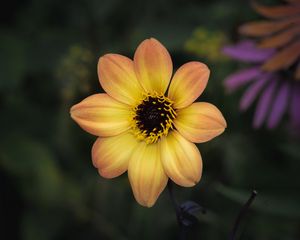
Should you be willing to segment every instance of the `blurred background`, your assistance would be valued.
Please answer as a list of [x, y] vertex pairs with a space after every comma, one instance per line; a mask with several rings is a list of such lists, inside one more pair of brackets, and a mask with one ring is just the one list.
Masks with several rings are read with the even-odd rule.
[[204, 169], [202, 181], [193, 188], [174, 187], [177, 201], [194, 200], [207, 209], [207, 214], [198, 214], [199, 224], [190, 230], [189, 239], [221, 240], [227, 238], [238, 213], [254, 188], [260, 192], [239, 231], [240, 239], [249, 240], [300, 240], [300, 148], [299, 137], [292, 132], [285, 118], [278, 128], [271, 131], [263, 127], [258, 130], [252, 128], [253, 109], [245, 113], [239, 113], [239, 100], [243, 91], [227, 94], [223, 85], [224, 78], [242, 65], [221, 55], [221, 46], [238, 41], [237, 27], [244, 22], [260, 18], [251, 8], [249, 2], [237, 0], [218, 1], [182, 0], [89, 0], [60, 1], [56, 0], [11, 0], [1, 7], [0, 49], [0, 127], [1, 131], [0, 146], [0, 239], [41, 240], [121, 239], [176, 239], [178, 231], [175, 215], [167, 191], [163, 192], [156, 204], [150, 209], [139, 206], [133, 197], [126, 174], [113, 180], [106, 180], [100, 177], [92, 165], [90, 151], [96, 138], [85, 132], [71, 120], [69, 113], [70, 107], [89, 95], [102, 91], [97, 78], [96, 67], [99, 56], [111, 52], [132, 56], [137, 45], [146, 38], [155, 37], [167, 47], [172, 55], [175, 68], [190, 60], [203, 61], [211, 68], [211, 76], [207, 89], [199, 100], [211, 102], [220, 108], [229, 124], [223, 135], [209, 142], [198, 145], [203, 157]]

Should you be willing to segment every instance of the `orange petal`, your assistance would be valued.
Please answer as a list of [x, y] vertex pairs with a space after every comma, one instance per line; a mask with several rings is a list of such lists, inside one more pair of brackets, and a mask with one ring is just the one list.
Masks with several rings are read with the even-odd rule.
[[98, 66], [98, 74], [100, 83], [104, 90], [111, 96], [117, 100], [130, 105], [134, 105], [141, 99], [143, 90], [137, 79], [135, 74], [132, 60], [124, 56], [116, 54], [107, 54], [99, 59]]
[[146, 92], [151, 93], [155, 92], [159, 94], [164, 94], [167, 88], [173, 71], [172, 62], [171, 58], [166, 48], [159, 42], [156, 39], [152, 38], [143, 41], [138, 47], [135, 53], [134, 58], [134, 64], [137, 76], [140, 83], [142, 85]]
[[285, 0], [286, 2], [295, 3], [300, 3], [300, 0]]
[[295, 79], [299, 81], [300, 81], [300, 64], [299, 62], [296, 68]]
[[174, 121], [175, 126], [180, 133], [186, 138], [190, 141], [198, 143], [205, 142], [210, 140], [215, 137], [219, 135], [225, 130], [226, 126], [226, 122], [221, 112], [213, 105], [209, 103], [203, 102], [197, 102], [186, 108], [182, 109], [178, 111], [176, 119]]
[[292, 5], [271, 6], [265, 6], [255, 3], [253, 3], [253, 6], [256, 11], [262, 15], [269, 18], [276, 18], [289, 17], [300, 13], [300, 7], [296, 7]]
[[292, 17], [288, 19], [280, 21], [263, 21], [251, 22], [243, 25], [239, 28], [239, 32], [244, 35], [256, 37], [265, 36], [267, 36], [277, 32], [285, 29], [289, 26], [293, 24], [296, 26], [300, 23], [300, 17]]
[[181, 186], [188, 187], [194, 186], [198, 181], [199, 183], [202, 173], [202, 159], [199, 151], [195, 144], [190, 142], [183, 137], [176, 131], [171, 131], [167, 137], [161, 140], [161, 154], [163, 166], [166, 173], [175, 183]]
[[101, 176], [108, 178], [113, 178], [118, 176], [122, 174], [126, 171], [128, 167], [128, 163], [134, 149], [138, 143], [137, 139], [129, 132], [126, 132], [119, 135], [111, 137], [102, 138], [98, 138], [94, 144], [92, 150], [92, 156], [93, 164], [98, 170]]
[[273, 35], [264, 39], [259, 43], [259, 47], [264, 48], [276, 48], [284, 46], [292, 40], [298, 35], [300, 34], [300, 27], [298, 26], [297, 26], [275, 35]]
[[300, 42], [295, 42], [287, 47], [282, 49], [269, 60], [262, 66], [262, 69], [266, 71], [275, 71], [288, 68], [290, 66], [299, 58], [300, 54]]
[[144, 206], [151, 207], [156, 201], [158, 197], [165, 187], [167, 183], [168, 179], [163, 169], [161, 161], [159, 145], [157, 144], [147, 144], [144, 142], [140, 142], [140, 143], [135, 150], [129, 162], [128, 173], [129, 178], [134, 195], [138, 203]]
[[180, 67], [176, 72], [171, 82], [168, 94], [168, 96], [174, 103], [174, 107], [178, 109], [186, 107], [192, 103], [201, 95], [205, 88], [207, 84], [210, 73], [209, 69], [205, 64], [198, 62], [189, 62]]
[[104, 137], [117, 135], [125, 131], [130, 128], [130, 122], [131, 112], [128, 106], [117, 101], [112, 98], [106, 94], [96, 94], [88, 97], [79, 103], [73, 106], [70, 111], [72, 118], [86, 131], [94, 135]]

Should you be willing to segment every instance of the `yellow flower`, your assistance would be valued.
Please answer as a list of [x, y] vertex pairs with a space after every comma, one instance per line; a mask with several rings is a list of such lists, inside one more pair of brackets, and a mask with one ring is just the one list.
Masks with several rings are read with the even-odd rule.
[[226, 41], [226, 37], [223, 32], [219, 31], [213, 31], [205, 28], [199, 27], [197, 28], [196, 28], [191, 37], [186, 41], [184, 46], [185, 50], [189, 52], [197, 55], [203, 58], [204, 57], [209, 60], [215, 62], [224, 61], [225, 59], [224, 55], [221, 53], [221, 49], [224, 44]]
[[[143, 41], [136, 50], [133, 61], [125, 56], [114, 54], [107, 54], [99, 59], [98, 68], [98, 73], [101, 85], [107, 94], [96, 94], [88, 97], [71, 108], [71, 116], [84, 130], [99, 137], [93, 145], [92, 154], [93, 165], [98, 169], [100, 175], [106, 178], [114, 178], [128, 171], [128, 175], [135, 199], [143, 206], [151, 207], [165, 187], [169, 178], [177, 184], [186, 187], [194, 186], [200, 180], [202, 172], [202, 160], [199, 150], [193, 142], [199, 143], [208, 141], [222, 133], [226, 126], [226, 122], [221, 113], [214, 105], [204, 102], [192, 103], [201, 95], [207, 84], [210, 72], [205, 64], [198, 62], [189, 62], [180, 67], [174, 75], [171, 82], [173, 68], [171, 58], [166, 48], [155, 39], [151, 38]], [[166, 95], [168, 85], [169, 89]]]

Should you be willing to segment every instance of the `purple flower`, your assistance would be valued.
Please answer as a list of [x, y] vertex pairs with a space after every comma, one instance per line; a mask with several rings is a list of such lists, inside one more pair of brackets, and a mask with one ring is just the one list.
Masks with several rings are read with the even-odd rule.
[[243, 87], [247, 87], [240, 101], [240, 110], [245, 111], [256, 101], [257, 102], [254, 116], [253, 125], [254, 128], [259, 128], [265, 123], [268, 128], [271, 129], [275, 128], [279, 124], [285, 113], [289, 114], [290, 119], [292, 126], [300, 129], [300, 82], [293, 79], [286, 74], [286, 71], [280, 71], [268, 72], [262, 70], [262, 65], [276, 54], [276, 49], [265, 49], [257, 47], [254, 41], [246, 40], [231, 46], [227, 46], [223, 48], [223, 53], [228, 56], [239, 61], [248, 63], [252, 66], [232, 74], [225, 79], [224, 85], [228, 92], [233, 92]]
[[261, 127], [264, 123], [271, 129], [276, 127], [285, 114], [289, 116], [291, 126], [293, 131], [300, 130], [300, 37], [299, 39], [300, 30], [299, 26], [300, 20], [299, 16], [300, 8], [299, 0], [295, 0], [277, 5], [268, 6], [252, 2], [252, 6], [256, 12], [266, 19], [246, 23], [239, 27], [239, 33], [247, 38], [255, 39], [255, 42], [250, 40], [243, 41], [235, 45], [224, 47], [223, 52], [232, 58], [250, 64], [249, 68], [242, 70], [227, 77], [225, 81], [225, 86], [230, 93], [244, 86], [247, 88], [240, 102], [240, 109], [245, 111], [256, 101], [256, 107], [253, 124], [255, 128]]

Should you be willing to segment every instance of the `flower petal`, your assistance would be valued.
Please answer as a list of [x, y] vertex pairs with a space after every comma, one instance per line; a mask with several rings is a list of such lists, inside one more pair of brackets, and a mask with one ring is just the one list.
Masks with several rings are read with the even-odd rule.
[[85, 99], [72, 107], [70, 112], [73, 119], [86, 131], [94, 135], [104, 137], [117, 135], [125, 131], [130, 128], [130, 121], [131, 113], [128, 105], [123, 104], [115, 100], [111, 97], [106, 94], [96, 94], [91, 96], [90, 96]]
[[287, 44], [297, 36], [300, 32], [300, 28], [299, 26], [295, 26], [279, 33], [265, 38], [260, 42], [258, 46], [262, 48], [277, 48], [285, 46]]
[[272, 76], [272, 74], [265, 73], [261, 75], [262, 76], [250, 86], [248, 88], [245, 92], [241, 99], [240, 104], [240, 108], [243, 112], [244, 111], [249, 108], [256, 98], [258, 94], [259, 94], [264, 87], [271, 78]]
[[228, 92], [232, 92], [245, 85], [250, 82], [255, 80], [261, 76], [262, 74], [261, 69], [260, 71], [259, 67], [251, 67], [253, 68], [244, 69], [230, 75], [224, 80], [224, 84], [226, 89]]
[[300, 84], [298, 83], [297, 83], [293, 86], [291, 98], [290, 111], [290, 115], [292, 123], [295, 127], [300, 127], [300, 113], [299, 109], [300, 97]]
[[140, 100], [142, 96], [143, 90], [138, 81], [135, 74], [132, 60], [124, 56], [116, 54], [107, 54], [99, 59], [98, 66], [98, 74], [100, 83], [104, 90], [111, 96], [117, 100], [130, 105], [133, 105]]
[[159, 94], [164, 94], [169, 84], [172, 74], [173, 69], [172, 62], [171, 58], [166, 48], [159, 42], [155, 38], [151, 38], [143, 41], [138, 47], [135, 53], [134, 58], [134, 65], [137, 77], [141, 85], [142, 85], [146, 92], [151, 93], [155, 92]]
[[186, 107], [192, 103], [201, 95], [205, 88], [207, 84], [210, 72], [208, 68], [205, 64], [198, 62], [189, 62], [180, 67], [176, 72], [171, 82], [168, 94], [169, 98], [174, 101], [174, 107], [178, 109]]
[[300, 57], [300, 42], [296, 41], [295, 42], [289, 45], [281, 50], [265, 63], [262, 67], [263, 70], [270, 71], [276, 71], [288, 68], [290, 66]]
[[268, 113], [269, 113], [270, 108], [274, 94], [277, 85], [277, 81], [276, 79], [272, 79], [272, 80], [270, 83], [262, 93], [260, 97], [255, 111], [253, 125], [254, 128], [258, 128], [261, 127], [266, 118]]
[[99, 173], [102, 177], [109, 178], [113, 178], [118, 176], [122, 174], [126, 171], [128, 167], [128, 163], [131, 156], [134, 148], [137, 146], [138, 142], [134, 135], [127, 131], [127, 132], [121, 134], [116, 136], [103, 138], [98, 138], [94, 144], [92, 150], [92, 155], [93, 165], [98, 169]]
[[175, 126], [180, 134], [181, 134], [190, 141], [193, 142], [199, 143], [208, 141], [215, 137], [219, 135], [225, 130], [226, 126], [226, 122], [221, 112], [213, 105], [209, 103], [203, 102], [197, 102], [186, 108], [182, 109], [178, 111], [176, 119], [174, 121]]
[[279, 88], [276, 98], [274, 100], [268, 120], [267, 125], [268, 128], [272, 129], [276, 127], [279, 123], [283, 115], [286, 110], [288, 102], [288, 99], [290, 91], [290, 86], [288, 82], [284, 82]]
[[129, 178], [134, 195], [138, 203], [144, 206], [151, 207], [156, 201], [158, 197], [165, 187], [167, 183], [168, 178], [163, 169], [161, 161], [159, 145], [157, 144], [147, 144], [144, 142], [140, 142], [140, 143], [135, 150], [129, 162], [128, 173]]
[[194, 186], [200, 180], [202, 172], [202, 159], [199, 151], [195, 144], [187, 140], [183, 137], [176, 131], [173, 131], [168, 134], [168, 136], [161, 140], [161, 154], [163, 166], [166, 173], [175, 183], [181, 186], [188, 187]]
[[300, 13], [300, 8], [298, 8], [292, 5], [271, 6], [267, 6], [261, 5], [257, 3], [253, 2], [252, 4], [255, 10], [262, 15], [268, 18], [278, 18], [289, 17]]
[[275, 33], [285, 29], [291, 25], [293, 24], [295, 25], [299, 24], [300, 18], [300, 17], [296, 16], [295, 17], [291, 17], [286, 20], [276, 21], [258, 21], [247, 23], [243, 25], [239, 28], [239, 32], [244, 35], [255, 37], [267, 36]]
[[267, 59], [274, 53], [274, 49], [261, 49], [257, 47], [255, 42], [253, 41], [245, 40], [233, 45], [229, 45], [224, 47], [222, 50], [224, 54], [234, 59], [246, 62], [250, 62], [257, 63], [262, 62]]
[[299, 81], [300, 79], [300, 62], [299, 62], [296, 68], [295, 75], [295, 79]]

